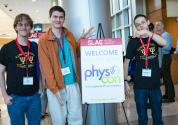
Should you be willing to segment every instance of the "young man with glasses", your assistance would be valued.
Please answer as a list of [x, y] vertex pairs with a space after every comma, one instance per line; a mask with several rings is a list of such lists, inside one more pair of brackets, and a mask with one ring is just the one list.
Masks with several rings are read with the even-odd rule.
[[126, 58], [124, 62], [124, 66], [125, 74], [124, 72], [125, 81], [125, 85], [126, 93], [130, 94], [129, 93], [130, 89], [129, 87], [127, 78], [128, 74], [128, 65], [130, 61], [130, 59], [135, 58], [136, 62], [136, 66], [133, 78], [134, 78], [134, 89], [135, 99], [138, 117], [138, 125], [147, 125], [148, 118], [147, 113], [147, 102], [149, 98], [149, 101], [151, 106], [153, 121], [153, 125], [163, 125], [162, 114], [162, 97], [160, 87], [160, 76], [158, 58], [158, 46], [165, 46], [168, 42], [160, 36], [149, 31], [149, 23], [150, 23], [146, 16], [140, 14], [135, 16], [134, 20], [134, 24], [136, 28], [136, 34], [137, 36], [131, 40], [128, 44], [126, 54]]
[[[14, 21], [14, 28], [17, 34], [17, 38], [14, 40], [6, 44], [1, 48], [0, 55], [0, 85], [5, 104], [7, 104], [7, 107], [10, 118], [11, 125], [25, 125], [25, 116], [26, 116], [28, 123], [28, 125], [40, 125], [41, 111], [41, 105], [40, 96], [38, 92], [39, 90], [39, 78], [37, 74], [37, 59], [38, 55], [35, 51], [35, 46], [37, 50], [37, 44], [33, 43], [28, 40], [29, 35], [33, 27], [33, 22], [29, 15], [25, 14], [21, 14], [17, 15]], [[5, 71], [7, 74], [7, 80], [5, 80]]]

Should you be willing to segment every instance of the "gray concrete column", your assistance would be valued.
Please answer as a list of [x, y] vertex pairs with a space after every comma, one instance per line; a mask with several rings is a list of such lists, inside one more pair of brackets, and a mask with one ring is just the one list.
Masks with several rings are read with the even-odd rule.
[[110, 9], [110, 5], [109, 0], [59, 0], [66, 12], [66, 19], [65, 24], [74, 34], [76, 38], [79, 38], [83, 30], [83, 28], [87, 29], [92, 26], [96, 27], [96, 31], [97, 29], [98, 23], [102, 23], [103, 29], [106, 37], [111, 37], [111, 26]]
[[54, 6], [59, 5], [58, 0], [51, 0], [51, 6]]

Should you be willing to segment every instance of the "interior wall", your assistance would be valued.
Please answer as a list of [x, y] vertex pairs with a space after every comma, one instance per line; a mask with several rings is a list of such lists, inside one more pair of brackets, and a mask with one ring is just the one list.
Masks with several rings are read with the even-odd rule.
[[144, 8], [144, 1], [142, 0], [136, 0], [136, 13], [139, 14], [146, 14]]
[[146, 0], [146, 12], [148, 17], [151, 22], [154, 22], [158, 20], [163, 20], [163, 18], [162, 14], [163, 16], [162, 11], [162, 4], [161, 0]]
[[170, 33], [171, 34], [173, 39], [173, 43], [172, 46], [175, 47], [176, 47], [176, 45], [178, 38], [178, 22], [176, 21], [176, 17], [171, 17], [173, 18], [167, 18], [165, 21], [165, 27], [166, 31]]
[[[167, 32], [168, 31], [172, 36], [173, 40], [173, 45], [171, 46], [176, 47], [176, 45], [178, 38], [178, 22], [176, 20], [178, 17], [178, 11], [177, 13], [178, 7], [177, 8], [178, 2], [178, 0], [163, 0], [164, 4], [166, 7], [166, 12], [167, 10], [165, 21], [164, 20], [165, 24], [165, 28]], [[174, 3], [174, 7], [173, 5]], [[171, 8], [170, 6], [171, 4]]]
[[176, 6], [172, 6], [172, 10], [170, 10], [171, 8], [170, 9], [170, 4], [172, 5], [173, 2], [175, 5], [178, 5], [178, 0], [162, 0], [163, 4], [162, 2], [163, 6], [165, 6], [165, 11], [167, 12], [164, 12], [164, 13], [166, 17], [164, 21], [165, 25], [166, 32], [167, 30], [171, 35], [173, 40], [172, 42], [172, 46], [175, 47], [176, 47], [176, 45], [178, 37], [178, 22], [176, 21], [176, 17], [177, 19], [178, 18], [178, 14], [177, 13], [177, 17], [175, 15], [172, 15], [172, 18], [171, 16], [168, 11], [168, 10], [172, 12], [173, 10], [176, 14], [177, 12], [177, 8], [174, 7]]
[[0, 47], [9, 42], [13, 39], [10, 38], [0, 38]]
[[174, 17], [178, 16], [178, 0], [166, 0], [167, 10], [166, 8], [167, 12], [167, 17]]

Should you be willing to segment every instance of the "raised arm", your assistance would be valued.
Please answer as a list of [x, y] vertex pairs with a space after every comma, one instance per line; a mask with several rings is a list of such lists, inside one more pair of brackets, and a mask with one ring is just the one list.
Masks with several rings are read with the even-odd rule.
[[83, 31], [79, 39], [79, 40], [82, 39], [86, 39], [92, 36], [93, 36], [93, 34], [95, 31], [94, 27], [90, 27], [89, 29], [85, 31], [85, 29], [83, 29]]
[[158, 45], [162, 46], [166, 46], [168, 42], [166, 41], [168, 40], [166, 40], [162, 37], [161, 36], [151, 32], [147, 30], [142, 30], [140, 31], [136, 31], [137, 36], [147, 36], [152, 37], [152, 38]]

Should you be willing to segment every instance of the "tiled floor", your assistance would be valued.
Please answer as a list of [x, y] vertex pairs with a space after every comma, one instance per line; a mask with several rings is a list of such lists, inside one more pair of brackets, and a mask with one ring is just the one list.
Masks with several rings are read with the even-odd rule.
[[[173, 103], [163, 103], [162, 107], [163, 113], [163, 115], [164, 125], [178, 125], [178, 85], [175, 85], [176, 96], [175, 100], [177, 100]], [[135, 103], [133, 97], [133, 91], [132, 94], [129, 98], [128, 96], [126, 100], [124, 103], [124, 105], [129, 122], [129, 125], [138, 125], [136, 112], [136, 108]], [[119, 104], [118, 107], [118, 119], [119, 125], [127, 125], [126, 123], [126, 119], [124, 114], [123, 109], [121, 104]], [[148, 108], [148, 113], [149, 121], [148, 125], [152, 125], [151, 112]], [[164, 86], [162, 86], [161, 88], [163, 95], [164, 93]]]
[[[163, 104], [163, 113], [164, 125], [178, 125], [178, 85], [175, 85], [176, 95], [176, 101], [175, 103], [171, 103]], [[137, 117], [135, 105], [133, 97], [133, 91], [132, 94], [129, 98], [128, 96], [127, 99], [124, 103], [124, 105], [129, 122], [129, 125], [138, 125], [137, 121]], [[0, 92], [0, 106], [1, 112], [0, 125], [10, 125], [9, 120], [8, 114], [6, 109], [6, 105], [3, 102], [3, 100]], [[118, 104], [118, 125], [127, 125], [125, 117], [122, 106], [121, 104]], [[42, 125], [51, 125], [51, 122], [50, 117], [46, 118], [47, 119], [42, 120]], [[151, 112], [152, 111], [148, 110], [149, 118], [149, 124], [147, 125], [152, 125]], [[162, 86], [162, 91], [164, 91], [163, 87]]]

